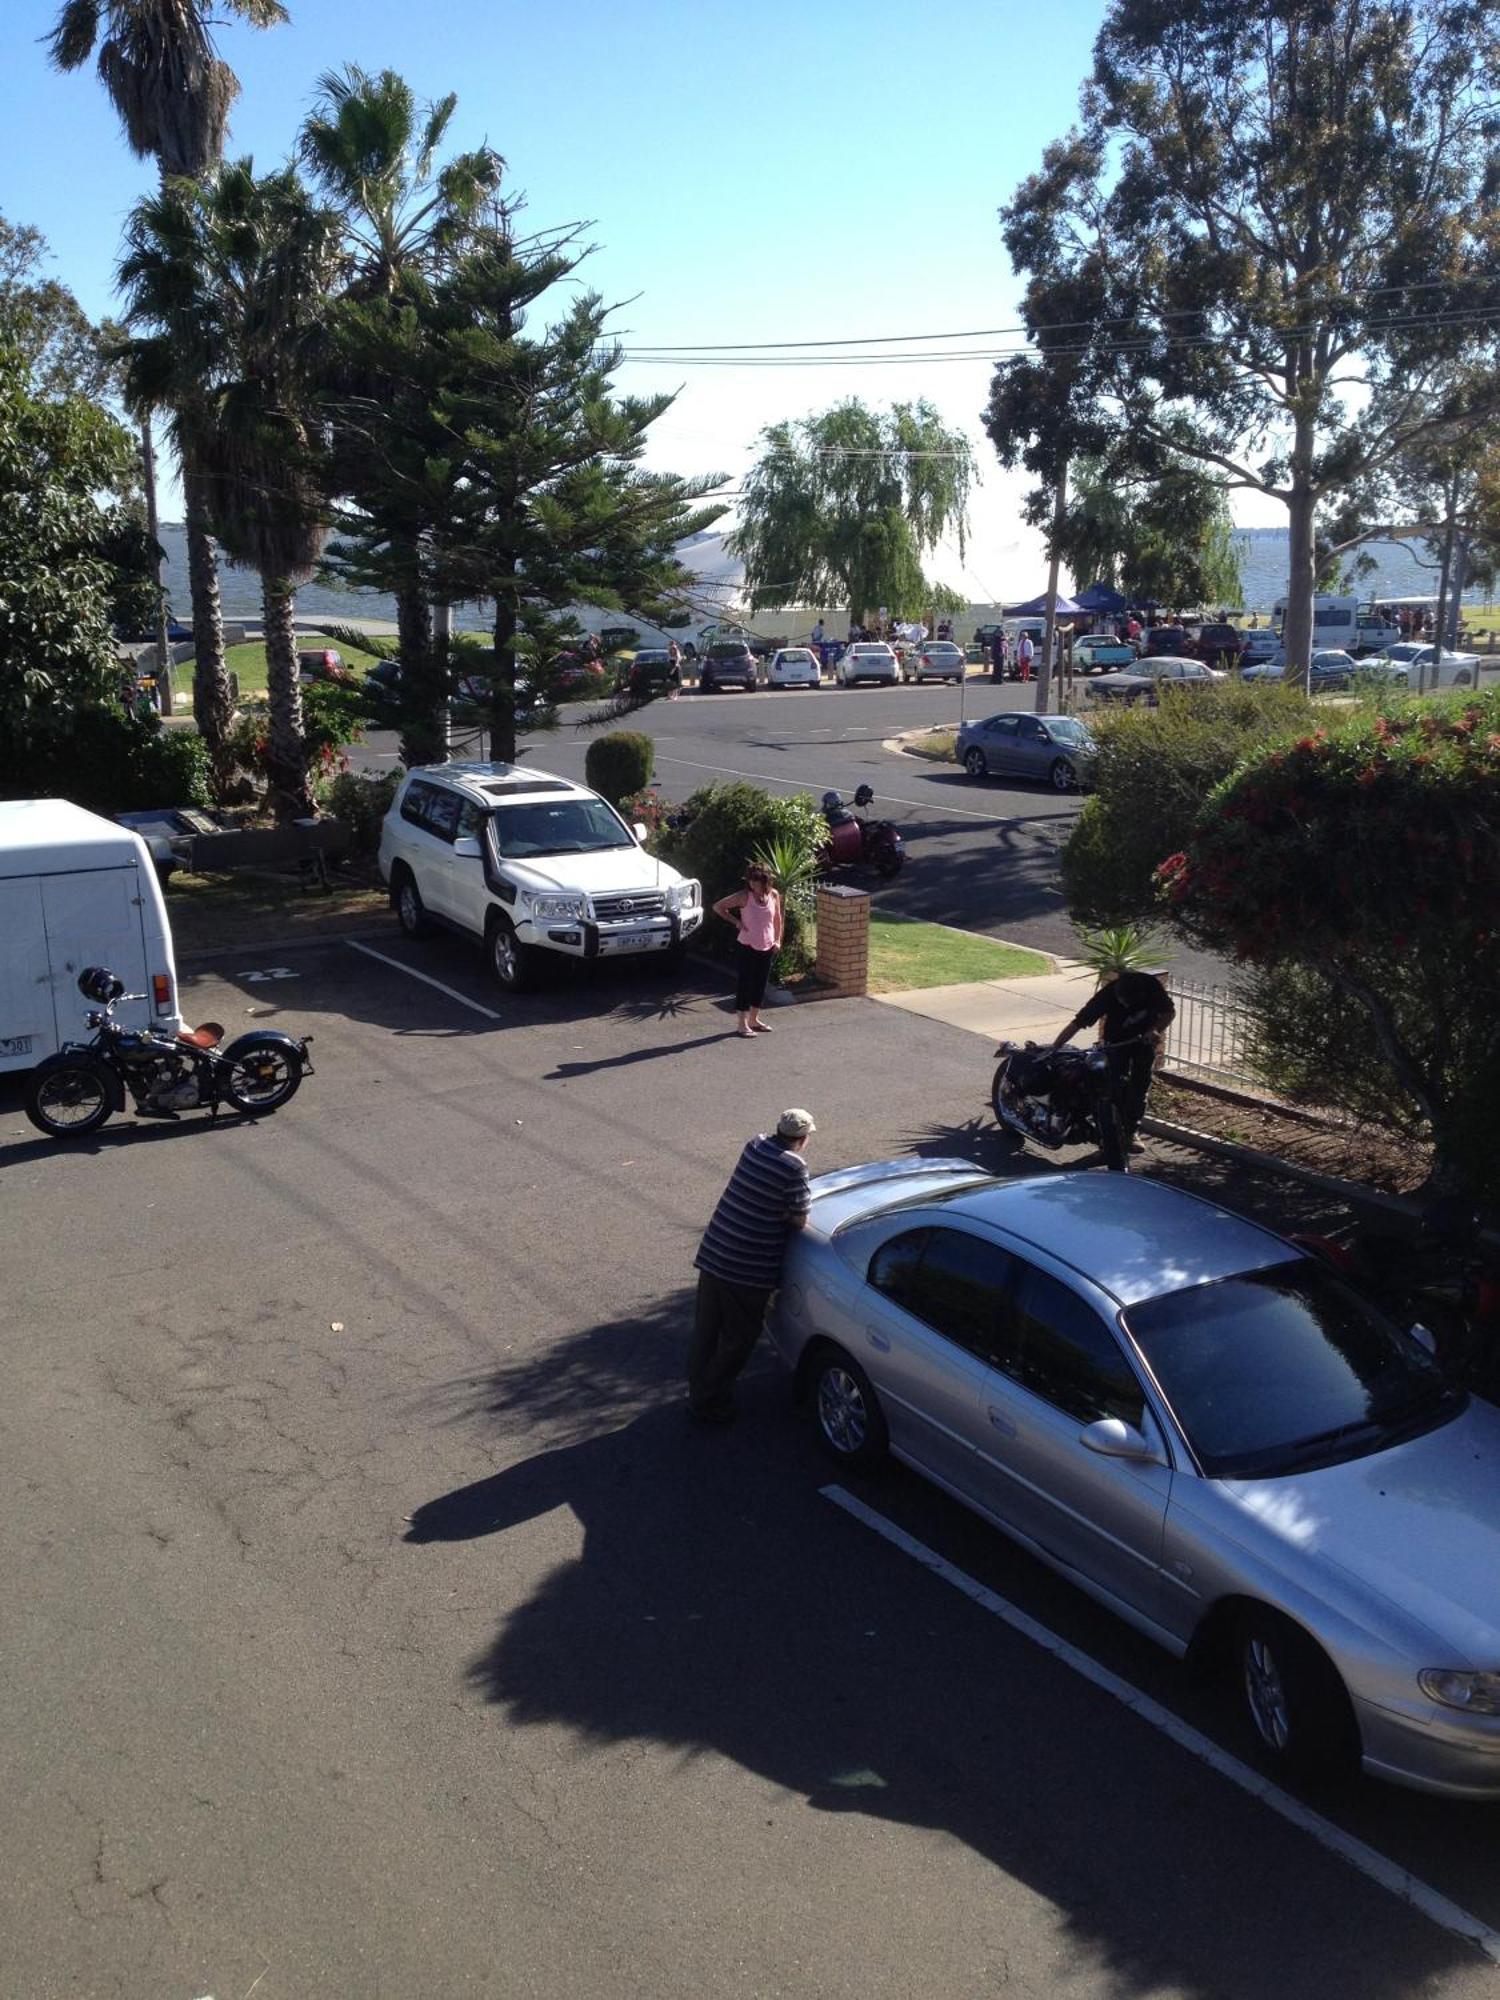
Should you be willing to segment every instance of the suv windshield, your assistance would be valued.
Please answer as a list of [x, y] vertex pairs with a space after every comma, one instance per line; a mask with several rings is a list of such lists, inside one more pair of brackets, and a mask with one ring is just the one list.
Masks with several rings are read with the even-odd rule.
[[635, 846], [634, 840], [621, 821], [606, 804], [596, 799], [571, 798], [555, 802], [537, 802], [501, 807], [491, 815], [492, 837], [500, 859], [518, 859]]
[[1378, 1450], [1447, 1421], [1465, 1407], [1467, 1397], [1448, 1386], [1436, 1363], [1414, 1338], [1398, 1329], [1330, 1271], [1306, 1258], [1175, 1293], [1126, 1309], [1125, 1321], [1208, 1477], [1252, 1479], [1303, 1471]]

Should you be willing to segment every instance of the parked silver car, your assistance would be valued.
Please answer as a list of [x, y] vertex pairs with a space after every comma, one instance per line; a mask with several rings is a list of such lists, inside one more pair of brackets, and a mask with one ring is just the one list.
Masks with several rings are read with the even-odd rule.
[[1500, 1797], [1500, 1412], [1449, 1385], [1419, 1337], [1384, 1318], [1334, 1273], [1281, 1238], [1210, 1203], [1142, 1178], [1084, 1172], [997, 1182], [962, 1160], [906, 1158], [816, 1177], [808, 1226], [791, 1241], [771, 1327], [777, 1347], [811, 1401], [823, 1445], [846, 1468], [866, 1468], [894, 1452], [1170, 1651], [1229, 1663], [1254, 1740], [1272, 1763], [1300, 1771], [1355, 1763], [1384, 1778], [1452, 1796]]
[[981, 779], [991, 775], [1015, 775], [1049, 783], [1055, 791], [1067, 792], [1091, 785], [1098, 752], [1097, 743], [1084, 724], [1072, 717], [1032, 715], [1004, 712], [966, 722], [957, 734], [955, 756], [972, 778]]

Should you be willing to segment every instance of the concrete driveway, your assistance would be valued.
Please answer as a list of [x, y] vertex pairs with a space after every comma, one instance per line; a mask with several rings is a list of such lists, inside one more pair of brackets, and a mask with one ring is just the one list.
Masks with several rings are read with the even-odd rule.
[[[741, 1142], [789, 1102], [815, 1109], [814, 1170], [916, 1147], [1002, 1164], [985, 1107], [988, 1067], [972, 1037], [887, 1007], [839, 1001], [778, 1011], [765, 1041], [734, 1041], [723, 993], [629, 968], [500, 997], [463, 945], [378, 939], [227, 958], [189, 983], [190, 1012], [312, 1031], [318, 1073], [274, 1120], [115, 1125], [74, 1151], [40, 1140], [0, 1098], [6, 1395], [1, 1402], [0, 1992], [8, 1996], [605, 1995], [1182, 1995], [1293, 2000], [1490, 1991], [1494, 1969], [1430, 1895], [1500, 1926], [1493, 1848], [1500, 1817], [1359, 1787], [1293, 1823], [999, 1615], [1003, 1602], [1231, 1753], [1243, 1749], [1214, 1695], [935, 1491], [901, 1472], [859, 1487], [851, 1515], [769, 1359], [753, 1370], [735, 1429], [703, 1434], [684, 1422], [677, 1395], [695, 1240]], [[1349, 1856], [1355, 1838], [1428, 1885], [1421, 1911]]]

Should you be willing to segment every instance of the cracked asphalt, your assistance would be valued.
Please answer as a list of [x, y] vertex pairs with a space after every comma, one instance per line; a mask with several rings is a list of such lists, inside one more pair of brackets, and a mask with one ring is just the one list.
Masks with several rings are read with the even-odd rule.
[[[814, 1170], [919, 1147], [1007, 1165], [989, 1137], [985, 1051], [974, 1038], [869, 1002], [779, 1009], [771, 1039], [740, 1044], [712, 980], [683, 991], [649, 968], [558, 979], [527, 999], [498, 998], [462, 943], [407, 944], [389, 935], [377, 947], [499, 1014], [494, 1021], [338, 942], [219, 960], [186, 983], [190, 1014], [312, 1031], [317, 1074], [275, 1119], [116, 1124], [72, 1150], [41, 1140], [0, 1095], [0, 1482], [0, 1994], [10, 1999], [500, 1995], [777, 1996], [1050, 1995], [1382, 2000], [1491, 1991], [1493, 1967], [828, 1503], [828, 1471], [768, 1357], [748, 1376], [741, 1423], [721, 1434], [688, 1427], [677, 1399], [696, 1238], [742, 1140], [790, 1102], [815, 1109]], [[1199, 1728], [1243, 1750], [1217, 1696], [916, 1478], [897, 1472], [857, 1491], [891, 1520]], [[1495, 1814], [1361, 1787], [1318, 1808], [1496, 1926]], [[1286, 1192], [1158, 1151], [1149, 1167], [1288, 1222]]]

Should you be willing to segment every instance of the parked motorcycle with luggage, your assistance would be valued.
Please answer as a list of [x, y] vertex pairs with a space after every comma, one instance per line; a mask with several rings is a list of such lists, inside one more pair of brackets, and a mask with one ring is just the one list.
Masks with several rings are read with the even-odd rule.
[[819, 855], [819, 867], [826, 872], [840, 866], [871, 866], [884, 880], [896, 876], [904, 862], [904, 841], [892, 822], [867, 820], [861, 813], [873, 802], [874, 794], [868, 783], [859, 785], [848, 805], [836, 791], [825, 791], [820, 805], [829, 829], [828, 838]]
[[184, 1110], [207, 1109], [215, 1118], [222, 1103], [249, 1117], [269, 1115], [289, 1102], [312, 1067], [307, 1048], [312, 1037], [298, 1038], [277, 1030], [250, 1031], [222, 1048], [224, 1027], [212, 1022], [176, 1035], [149, 1028], [125, 1028], [112, 1018], [120, 1000], [148, 997], [126, 994], [119, 978], [103, 967], [89, 967], [80, 974], [77, 984], [84, 997], [97, 1004], [86, 1016], [93, 1040], [69, 1043], [31, 1072], [25, 1103], [26, 1117], [41, 1131], [60, 1138], [81, 1137], [99, 1130], [114, 1112], [124, 1111], [128, 1094], [138, 1115], [175, 1121]]
[[1096, 1145], [1110, 1171], [1127, 1172], [1130, 1132], [1125, 1111], [1127, 1072], [1135, 1042], [1095, 1043], [1085, 1048], [1004, 1041], [995, 1053], [998, 1059], [990, 1097], [998, 1122], [1010, 1132], [1052, 1150], [1079, 1144]]

